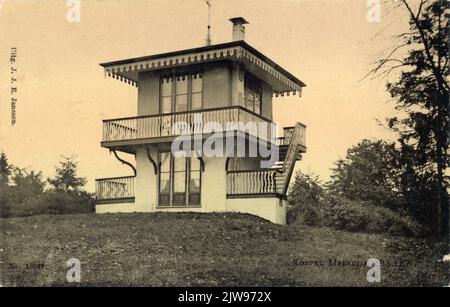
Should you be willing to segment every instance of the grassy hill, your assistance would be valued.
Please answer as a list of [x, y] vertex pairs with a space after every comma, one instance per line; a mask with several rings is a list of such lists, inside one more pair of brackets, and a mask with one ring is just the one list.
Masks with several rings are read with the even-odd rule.
[[[176, 214], [158, 213], [154, 214], [113, 214], [47, 215], [1, 220], [0, 265], [1, 283], [8, 286], [49, 286], [53, 285], [72, 286], [66, 280], [66, 261], [70, 258], [78, 258], [81, 262], [82, 285], [98, 285], [201, 286], [370, 286], [366, 279], [368, 269], [363, 262], [374, 256], [385, 262], [381, 269], [382, 286], [417, 285], [443, 285], [446, 272], [433, 258], [430, 245], [424, 242], [398, 237], [342, 232], [324, 228], [313, 228], [305, 226], [279, 226], [250, 215], [236, 214]], [[333, 266], [336, 260], [350, 261], [347, 265]]]

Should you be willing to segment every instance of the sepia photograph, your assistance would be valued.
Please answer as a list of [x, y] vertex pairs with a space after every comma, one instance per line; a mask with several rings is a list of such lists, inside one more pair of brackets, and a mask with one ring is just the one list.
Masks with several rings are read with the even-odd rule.
[[143, 287], [171, 303], [196, 304], [278, 303], [305, 287], [450, 287], [450, 241], [449, 237], [450, 149], [450, 1], [443, 0], [0, 0], [0, 287]]

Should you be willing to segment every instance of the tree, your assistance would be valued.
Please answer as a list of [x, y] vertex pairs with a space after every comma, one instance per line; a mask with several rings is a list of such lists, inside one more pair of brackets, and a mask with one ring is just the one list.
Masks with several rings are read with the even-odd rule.
[[73, 192], [78, 193], [82, 191], [82, 187], [87, 183], [86, 179], [82, 177], [77, 177], [77, 163], [74, 159], [74, 157], [66, 157], [62, 156], [62, 161], [59, 162], [59, 166], [56, 167], [56, 176], [53, 178], [49, 178], [48, 181], [54, 188], [55, 190], [59, 190], [65, 192]]
[[373, 141], [365, 139], [349, 149], [345, 159], [341, 159], [335, 162], [336, 167], [332, 169], [331, 180], [326, 184], [330, 194], [344, 197], [350, 200], [370, 201], [375, 205], [385, 207], [397, 211], [401, 210], [402, 206], [399, 175], [401, 171], [399, 163], [399, 151], [395, 148], [395, 144], [379, 140]]
[[7, 205], [8, 195], [8, 186], [11, 173], [12, 167], [8, 162], [5, 152], [1, 152], [0, 157], [0, 216], [5, 216], [8, 214], [9, 208]]
[[27, 198], [35, 197], [44, 193], [45, 183], [42, 178], [42, 172], [38, 171], [38, 172], [32, 170], [28, 172], [26, 169], [14, 168], [13, 173], [11, 180], [13, 184], [11, 188], [14, 192], [14, 196], [15, 202], [20, 203], [24, 201]]
[[1, 192], [8, 185], [10, 176], [11, 174], [12, 167], [8, 162], [8, 160], [5, 153], [1, 151], [0, 156], [0, 186]]
[[[403, 8], [409, 16], [409, 31], [396, 36], [396, 41], [400, 42], [387, 56], [379, 61], [372, 72], [375, 76], [386, 75], [395, 70], [400, 69], [401, 73], [399, 79], [393, 82], [388, 82], [387, 88], [395, 102], [397, 109], [404, 112], [405, 116], [401, 118], [395, 117], [388, 119], [388, 126], [399, 134], [399, 140], [405, 172], [402, 178], [403, 192], [407, 194], [410, 207], [422, 208], [416, 212], [428, 213], [423, 217], [431, 229], [435, 237], [447, 237], [449, 232], [448, 179], [445, 175], [445, 170], [449, 162], [448, 152], [449, 106], [449, 54], [448, 50], [449, 42], [449, 1], [443, 0], [420, 0], [415, 7], [408, 0], [402, 0], [394, 4], [396, 9]], [[406, 55], [399, 58], [398, 54], [406, 48]], [[422, 193], [417, 196], [417, 190]]]
[[[294, 182], [290, 190], [288, 199], [289, 205], [287, 216], [288, 223], [298, 222], [302, 222], [308, 225], [319, 225], [321, 213], [320, 210], [320, 202], [324, 196], [324, 190], [318, 176], [313, 174], [304, 174], [301, 172], [297, 172], [295, 178]], [[303, 220], [298, 220], [300, 216]]]

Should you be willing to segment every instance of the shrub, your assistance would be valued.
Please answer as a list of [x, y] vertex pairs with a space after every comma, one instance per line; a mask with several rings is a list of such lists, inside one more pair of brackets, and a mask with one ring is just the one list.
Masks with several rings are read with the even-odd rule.
[[75, 193], [51, 190], [32, 197], [28, 197], [19, 202], [12, 202], [10, 201], [2, 204], [1, 217], [7, 218], [8, 217], [21, 217], [42, 214], [71, 214], [95, 212], [95, 207], [91, 195], [87, 193]]
[[68, 192], [56, 190], [51, 190], [46, 192], [43, 198], [46, 205], [46, 214], [66, 214], [87, 213], [94, 212], [95, 208], [92, 197], [87, 193], [83, 192], [83, 193]]
[[385, 208], [379, 207], [373, 207], [372, 214], [372, 220], [367, 227], [366, 231], [373, 232], [388, 233], [393, 235], [412, 236], [416, 237], [420, 236], [424, 236], [428, 234], [428, 230], [418, 223], [409, 217], [401, 215], [391, 210]]
[[22, 200], [22, 202], [13, 202], [8, 204], [10, 209], [6, 217], [19, 217], [35, 215], [40, 214], [44, 214], [46, 210], [45, 205], [43, 198], [43, 195], [37, 195], [34, 197], [29, 197]]
[[321, 211], [319, 207], [307, 202], [295, 202], [292, 208], [287, 211], [286, 218], [287, 224], [305, 224], [311, 226], [320, 226], [322, 215]]
[[320, 224], [322, 214], [319, 205], [323, 197], [324, 191], [318, 178], [318, 177], [312, 174], [304, 174], [300, 172], [297, 172], [294, 183], [290, 191], [288, 202], [289, 206], [286, 218], [288, 224], [299, 223], [315, 226]]
[[370, 215], [370, 210], [367, 205], [360, 202], [353, 201], [340, 197], [327, 197], [322, 206], [324, 206], [324, 214], [322, 224], [325, 226], [340, 230], [355, 231], [364, 231], [371, 220]]
[[355, 201], [340, 197], [328, 196], [322, 204], [324, 214], [321, 225], [341, 230], [367, 232], [384, 233], [388, 233], [392, 235], [413, 236], [422, 236], [428, 234], [425, 228], [408, 217], [402, 216], [398, 213], [386, 208], [373, 205], [371, 202]]

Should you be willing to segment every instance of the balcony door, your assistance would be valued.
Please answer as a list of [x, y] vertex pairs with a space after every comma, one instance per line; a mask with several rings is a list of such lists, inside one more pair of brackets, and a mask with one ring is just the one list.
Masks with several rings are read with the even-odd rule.
[[200, 163], [197, 157], [175, 157], [169, 152], [161, 152], [159, 155], [160, 168], [159, 177], [159, 207], [178, 207], [199, 206], [200, 202], [201, 180]]

